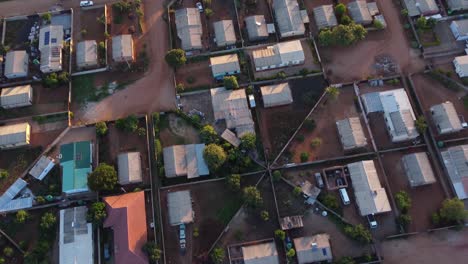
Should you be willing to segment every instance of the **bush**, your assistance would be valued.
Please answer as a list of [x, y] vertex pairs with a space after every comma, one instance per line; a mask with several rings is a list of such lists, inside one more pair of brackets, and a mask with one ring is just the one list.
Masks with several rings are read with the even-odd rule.
[[295, 250], [292, 248], [291, 248], [287, 251], [286, 255], [288, 259], [289, 259], [293, 258], [296, 254]]
[[195, 237], [195, 238], [199, 237], [199, 228], [198, 227], [194, 227], [193, 233], [193, 237]]
[[277, 229], [279, 230], [275, 230], [274, 234], [276, 238], [282, 241], [286, 238], [286, 234], [283, 230]]
[[294, 196], [300, 196], [302, 194], [302, 190], [299, 186], [295, 186], [297, 187], [294, 187], [293, 192]]
[[223, 148], [218, 145], [214, 144], [210, 144], [204, 148], [203, 156], [209, 168], [212, 172], [216, 171], [223, 165], [227, 158], [227, 156]]
[[185, 87], [182, 83], [178, 83], [176, 86], [176, 89], [177, 93], [183, 93], [185, 89]]
[[300, 158], [301, 162], [307, 162], [309, 159], [309, 153], [303, 152], [300, 154]]
[[407, 229], [410, 224], [411, 224], [412, 220], [411, 216], [407, 214], [401, 214], [398, 219], [399, 224], [403, 226], [405, 230]]
[[255, 149], [256, 145], [256, 135], [252, 133], [246, 133], [240, 138], [241, 142], [240, 147], [241, 148], [245, 150], [251, 150]]
[[238, 174], [233, 174], [226, 177], [226, 183], [229, 189], [236, 192], [240, 190], [241, 188], [241, 176]]
[[206, 8], [205, 11], [205, 13], [208, 19], [213, 15], [214, 15], [214, 13], [212, 9], [208, 8]]
[[296, 140], [299, 142], [304, 142], [305, 138], [305, 136], [301, 134], [299, 134], [296, 136]]
[[308, 120], [305, 120], [303, 125], [305, 130], [310, 132], [314, 130], [316, 126], [315, 120], [311, 120], [307, 119]]
[[50, 24], [52, 16], [51, 13], [46, 13], [41, 16], [41, 17], [44, 21], [45, 22], [47, 23], [45, 24]]
[[166, 53], [165, 58], [166, 61], [171, 67], [176, 68], [177, 68], [185, 64], [187, 60], [185, 53], [185, 51], [181, 49], [172, 49]]
[[117, 128], [126, 132], [135, 132], [138, 128], [138, 119], [135, 115], [131, 115], [127, 117], [122, 119], [118, 119], [116, 122], [116, 128]]
[[339, 96], [340, 92], [339, 88], [335, 86], [330, 86], [325, 89], [325, 90], [328, 95], [333, 99], [335, 99]]
[[141, 127], [137, 129], [137, 132], [138, 136], [144, 137], [145, 135], [146, 137], [146, 129], [142, 127]]
[[105, 163], [100, 163], [94, 171], [88, 175], [88, 184], [89, 188], [93, 191], [113, 190], [118, 181], [116, 171], [114, 167]]
[[0, 180], [1, 180], [5, 179], [9, 177], [9, 173], [8, 171], [4, 169], [0, 169]]
[[142, 247], [143, 252], [145, 252], [148, 257], [148, 258], [150, 261], [150, 263], [157, 263], [159, 259], [160, 260], [162, 253], [162, 251], [158, 248], [154, 242], [148, 242]]
[[80, 32], [81, 36], [83, 37], [87, 34], [87, 30], [86, 29], [82, 29]]
[[100, 122], [96, 123], [96, 133], [97, 135], [102, 137], [103, 136], [107, 134], [108, 130], [107, 124], [104, 122]]
[[280, 171], [279, 170], [275, 170], [272, 174], [273, 181], [278, 182], [281, 178], [282, 176]]
[[225, 76], [223, 79], [223, 84], [225, 88], [229, 90], [234, 89], [238, 89], [239, 87], [236, 76]]
[[200, 132], [200, 136], [202, 141], [207, 144], [216, 143], [218, 142], [218, 135], [215, 130], [213, 126], [209, 125], [205, 125], [201, 130]]
[[87, 219], [88, 221], [98, 225], [102, 224], [105, 219], [107, 216], [105, 203], [101, 202], [94, 202], [88, 211], [87, 215]]
[[373, 26], [378, 29], [380, 30], [384, 28], [384, 26], [382, 22], [376, 19], [375, 19], [373, 23]]
[[318, 138], [314, 138], [311, 142], [310, 144], [311, 148], [315, 148], [319, 147], [322, 143], [322, 139], [317, 137]]
[[211, 256], [211, 260], [216, 264], [222, 264], [225, 258], [225, 253], [224, 249], [220, 247], [215, 247], [217, 248], [214, 248], [210, 256]]
[[282, 80], [286, 79], [287, 76], [285, 72], [283, 71], [279, 72], [276, 74], [276, 79], [278, 79]]
[[46, 201], [44, 197], [42, 196], [36, 196], [36, 197], [35, 199], [37, 204], [44, 204]]
[[349, 24], [353, 23], [353, 20], [347, 15], [343, 15], [340, 20], [341, 24], [345, 25], [349, 25]]
[[16, 214], [15, 222], [19, 224], [22, 224], [26, 222], [29, 217], [29, 213], [27, 211], [23, 210], [19, 210]]
[[260, 216], [262, 220], [266, 222], [269, 221], [269, 215], [268, 211], [264, 210], [263, 210], [260, 212]]
[[336, 196], [332, 195], [333, 194], [325, 193], [327, 194], [320, 195], [319, 198], [320, 202], [324, 205], [330, 209], [334, 211], [338, 211], [340, 209], [340, 205], [339, 201]]
[[428, 127], [427, 123], [426, 122], [425, 117], [422, 115], [419, 115], [415, 121], [415, 125], [417, 129], [420, 134], [424, 134]]
[[345, 5], [342, 3], [340, 3], [335, 6], [335, 11], [336, 15], [340, 16], [346, 13], [347, 9]]
[[465, 210], [463, 201], [462, 201], [457, 198], [453, 198], [451, 199], [447, 199], [442, 203], [442, 207], [439, 212], [440, 218], [445, 221], [450, 223], [464, 221], [467, 216], [467, 211]]
[[431, 215], [431, 220], [433, 224], [433, 225], [438, 226], [442, 223], [441, 222], [440, 216], [438, 212], [436, 212]]
[[260, 206], [263, 202], [263, 200], [260, 191], [254, 186], [250, 186], [243, 189], [243, 199], [247, 206], [251, 208], [256, 208]]
[[46, 212], [41, 218], [40, 223], [40, 227], [42, 231], [47, 231], [52, 229], [55, 225], [57, 221], [56, 217], [53, 213], [49, 212]]
[[400, 191], [395, 194], [395, 201], [398, 208], [403, 214], [406, 214], [411, 207], [411, 199], [408, 193], [404, 191]]
[[349, 236], [351, 238], [355, 240], [364, 244], [368, 244], [372, 241], [372, 237], [370, 231], [360, 224], [354, 226], [350, 225], [346, 226], [344, 229], [345, 234]]
[[6, 246], [3, 250], [3, 254], [7, 257], [12, 257], [14, 252], [13, 248], [7, 246], [7, 248]]

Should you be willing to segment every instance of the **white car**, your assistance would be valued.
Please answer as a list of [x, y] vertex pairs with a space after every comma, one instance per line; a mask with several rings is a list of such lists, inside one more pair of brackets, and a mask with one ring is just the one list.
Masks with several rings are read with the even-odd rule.
[[200, 13], [202, 13], [204, 10], [201, 2], [197, 2], [196, 5], [196, 6]]
[[94, 2], [93, 4], [93, 1], [80, 1], [80, 7], [86, 7], [93, 6]]

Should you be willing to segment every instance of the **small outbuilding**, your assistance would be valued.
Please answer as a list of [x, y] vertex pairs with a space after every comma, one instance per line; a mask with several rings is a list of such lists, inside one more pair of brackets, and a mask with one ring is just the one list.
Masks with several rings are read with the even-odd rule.
[[7, 109], [12, 108], [23, 107], [32, 105], [33, 97], [33, 90], [31, 85], [24, 85], [20, 86], [5, 88], [1, 89], [0, 100], [0, 107]]
[[244, 246], [240, 249], [242, 250], [244, 264], [280, 264], [277, 251], [276, 246], [274, 241], [268, 242], [263, 243]]
[[325, 28], [330, 28], [338, 25], [337, 19], [334, 12], [334, 8], [333, 5], [323, 5], [317, 7], [313, 9], [314, 16], [316, 24], [319, 30]]
[[215, 34], [215, 43], [216, 41], [218, 47], [223, 47], [233, 45], [237, 44], [236, 43], [236, 37], [234, 25], [232, 20], [222, 20], [213, 23], [214, 30]]
[[403, 167], [408, 178], [411, 187], [416, 187], [431, 184], [436, 182], [435, 176], [429, 161], [427, 154], [424, 152], [420, 152], [418, 153], [414, 153], [402, 156], [402, 160]]
[[30, 145], [30, 132], [31, 128], [28, 122], [24, 122], [26, 123], [22, 123], [10, 125], [0, 126], [0, 150], [3, 149], [15, 148]]
[[95, 40], [88, 40], [84, 41], [78, 42], [76, 52], [76, 63], [78, 68], [83, 68], [94, 67], [98, 65], [97, 44]]
[[241, 140], [237, 137], [235, 133], [228, 129], [224, 129], [226, 130], [220, 136], [228, 142], [235, 147], [237, 147], [241, 144]]
[[456, 111], [454, 105], [448, 101], [441, 104], [435, 105], [430, 108], [431, 113], [433, 121], [437, 128], [438, 134], [445, 134], [457, 132], [463, 129], [461, 121]]
[[460, 145], [451, 147], [441, 152], [442, 157], [444, 165], [447, 171], [454, 190], [456, 194], [459, 199], [463, 200], [468, 198], [468, 145]]
[[10, 51], [6, 54], [5, 63], [5, 68], [4, 73], [5, 77], [9, 79], [22, 78], [27, 77], [28, 73], [29, 61], [29, 57], [26, 51], [24, 50], [19, 50], [17, 51]]
[[302, 228], [303, 226], [303, 216], [299, 215], [295, 216], [289, 216], [281, 218], [280, 219], [280, 225], [282, 230], [289, 230], [297, 228]]
[[367, 146], [367, 140], [364, 133], [359, 117], [353, 117], [337, 121], [336, 124], [341, 143], [345, 151], [352, 150], [360, 148]]
[[317, 235], [306, 237], [301, 237], [293, 239], [293, 241], [297, 256], [298, 264], [319, 263], [328, 262], [332, 262], [333, 258], [332, 253], [330, 242], [330, 236], [327, 234], [317, 234]]
[[240, 66], [238, 57], [237, 53], [233, 53], [235, 54], [231, 54], [213, 57], [210, 58], [210, 65], [212, 72], [213, 77], [216, 79], [221, 79], [226, 76], [240, 74]]
[[[468, 40], [468, 19], [463, 19], [465, 20], [455, 20], [451, 22], [450, 27], [451, 30], [454, 37], [457, 41], [463, 41]], [[468, 4], [468, 1], [466, 1], [467, 2]]]
[[468, 55], [463, 55], [465, 56], [459, 56], [454, 58], [453, 62], [455, 69], [456, 72], [460, 78], [468, 77]]
[[139, 152], [128, 152], [119, 154], [117, 159], [118, 161], [118, 171], [119, 183], [122, 185], [138, 183], [142, 182], [142, 180], [141, 157]]
[[30, 175], [38, 180], [43, 180], [43, 179], [54, 167], [55, 166], [54, 159], [51, 158], [46, 156], [41, 156], [39, 160], [37, 162], [29, 172]]
[[369, 11], [366, 0], [357, 0], [352, 2], [348, 3], [347, 8], [348, 6], [348, 11], [351, 17], [357, 24], [368, 25], [372, 23], [373, 21], [372, 17]]
[[258, 41], [267, 39], [269, 35], [265, 18], [263, 15], [252, 15], [254, 16], [249, 16], [245, 18], [245, 23], [248, 35], [249, 40], [252, 41]]
[[266, 108], [287, 105], [292, 103], [293, 99], [290, 87], [288, 83], [282, 83], [265, 86], [261, 86], [261, 92], [263, 100], [264, 106]]
[[132, 37], [132, 35], [128, 34], [123, 34], [125, 35], [120, 35], [112, 37], [112, 52], [113, 60], [116, 62], [132, 62], [134, 59], [134, 45]]
[[171, 226], [176, 226], [178, 225], [192, 223], [194, 220], [194, 213], [192, 207], [192, 202], [191, 195], [189, 190], [182, 191], [170, 192], [167, 195], [167, 203], [169, 215], [169, 222]]

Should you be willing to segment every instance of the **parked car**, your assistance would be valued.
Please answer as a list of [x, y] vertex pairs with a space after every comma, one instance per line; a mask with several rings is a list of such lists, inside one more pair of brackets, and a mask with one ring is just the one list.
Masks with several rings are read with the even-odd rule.
[[197, 2], [196, 5], [196, 6], [200, 13], [204, 12], [204, 10], [201, 2]]
[[318, 172], [314, 174], [316, 182], [318, 188], [323, 188], [324, 186], [324, 184], [322, 176], [320, 172]]
[[80, 7], [86, 7], [93, 6], [94, 2], [93, 4], [93, 1], [80, 1]]
[[104, 245], [104, 258], [105, 260], [109, 260], [110, 258], [110, 252], [109, 245], [110, 244], [106, 243]]
[[369, 214], [371, 215], [367, 215], [367, 220], [371, 229], [374, 229], [378, 227], [378, 224], [374, 216], [374, 214]]
[[180, 233], [179, 231], [180, 239], [185, 239], [186, 237], [185, 230], [185, 226], [186, 225], [182, 224], [178, 227], [180, 227]]

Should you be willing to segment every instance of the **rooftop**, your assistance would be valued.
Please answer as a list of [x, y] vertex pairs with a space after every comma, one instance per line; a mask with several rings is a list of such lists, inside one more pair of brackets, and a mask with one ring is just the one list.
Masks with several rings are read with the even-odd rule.
[[191, 195], [189, 190], [182, 191], [170, 192], [167, 195], [167, 203], [169, 214], [169, 221], [171, 226], [174, 226], [182, 224], [191, 223], [194, 221], [194, 213], [192, 207], [192, 202]]
[[276, 247], [275, 242], [256, 244], [248, 246], [243, 246], [242, 249], [244, 264], [279, 264], [278, 253]]
[[197, 8], [185, 8], [183, 9], [179, 9], [175, 11], [175, 24], [176, 22], [177, 35], [181, 41], [181, 48], [185, 50], [202, 49], [202, 41], [201, 39], [203, 30], [201, 22], [200, 13]]
[[337, 26], [338, 24], [337, 19], [334, 12], [334, 8], [333, 5], [323, 5], [317, 7], [313, 9], [314, 17], [318, 28], [321, 29], [329, 27]]
[[414, 153], [406, 155], [402, 157], [402, 163], [409, 181], [411, 187], [415, 187], [435, 183], [436, 181], [435, 177], [427, 155], [424, 151], [419, 153]]
[[327, 234], [318, 234], [313, 236], [305, 237], [294, 238], [293, 240], [296, 251], [298, 262], [300, 264], [312, 263], [324, 261], [331, 261], [333, 257], [332, 256], [330, 241], [330, 236]]
[[118, 155], [118, 167], [119, 183], [123, 185], [124, 184], [138, 183], [142, 181], [141, 157], [139, 152], [125, 152], [127, 153], [122, 153]]
[[433, 120], [440, 134], [444, 134], [449, 133], [460, 131], [462, 128], [462, 124], [453, 104], [448, 101], [441, 104], [435, 105], [430, 108]]
[[352, 117], [346, 119], [340, 120], [336, 122], [337, 127], [341, 142], [344, 150], [349, 150], [357, 148], [365, 147], [367, 144], [367, 140], [364, 133], [359, 117]]
[[456, 194], [459, 199], [468, 199], [468, 145], [460, 145], [458, 146], [451, 147], [441, 152], [442, 157], [450, 179], [455, 190]]
[[214, 22], [213, 25], [215, 33], [216, 41], [217, 45], [221, 47], [222, 46], [232, 45], [236, 43], [236, 37], [234, 25], [232, 20], [222, 20], [220, 21]]
[[80, 142], [76, 142], [63, 145], [60, 146], [60, 164], [62, 168], [62, 191], [68, 194], [71, 194], [81, 192], [88, 191], [87, 178], [88, 174], [92, 172], [92, 144], [88, 141], [84, 141]]
[[291, 104], [293, 101], [291, 90], [289, 85], [286, 81], [286, 83], [282, 83], [265, 86], [263, 86], [260, 88], [263, 100], [264, 106], [266, 108], [270, 107], [281, 106], [289, 104]]
[[171, 178], [171, 177], [186, 176], [190, 179], [196, 177], [209, 175], [209, 170], [203, 156], [203, 152], [205, 148], [205, 144], [190, 144], [188, 145], [176, 145], [164, 148], [163, 151], [164, 162], [165, 176]]
[[300, 8], [297, 0], [273, 0], [272, 8], [273, 8], [277, 24], [280, 32], [281, 38], [293, 36], [297, 36], [304, 35], [305, 31], [305, 27], [303, 22]]

